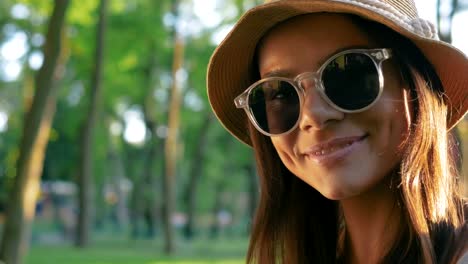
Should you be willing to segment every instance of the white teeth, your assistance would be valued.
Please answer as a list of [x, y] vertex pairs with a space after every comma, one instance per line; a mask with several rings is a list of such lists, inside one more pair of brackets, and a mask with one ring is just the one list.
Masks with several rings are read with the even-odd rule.
[[333, 146], [329, 148], [325, 148], [320, 150], [315, 151], [315, 153], [313, 153], [317, 156], [320, 156], [335, 152], [336, 150], [343, 149], [341, 148], [347, 147], [353, 144], [353, 142], [349, 142], [341, 145]]

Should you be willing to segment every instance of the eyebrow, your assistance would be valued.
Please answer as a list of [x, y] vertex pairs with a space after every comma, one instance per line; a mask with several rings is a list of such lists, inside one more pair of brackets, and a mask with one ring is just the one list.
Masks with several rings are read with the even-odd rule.
[[290, 71], [286, 70], [273, 70], [271, 71], [266, 73], [262, 78], [275, 77], [284, 77], [291, 76], [291, 75]]
[[[369, 49], [371, 48], [367, 45], [349, 45], [351, 46], [347, 46], [339, 48], [335, 50], [328, 56], [319, 60], [317, 64], [317, 68], [321, 67], [327, 60], [336, 54], [346, 50], [355, 49]], [[285, 77], [292, 76], [292, 72], [288, 70], [284, 69], [276, 69], [278, 70], [273, 70], [266, 73], [262, 78], [273, 77]]]

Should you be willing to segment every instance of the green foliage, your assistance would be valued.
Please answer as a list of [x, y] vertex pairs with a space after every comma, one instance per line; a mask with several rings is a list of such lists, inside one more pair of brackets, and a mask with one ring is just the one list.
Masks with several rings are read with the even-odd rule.
[[[156, 123], [160, 135], [167, 122], [168, 95], [171, 85], [174, 33], [172, 27], [167, 23], [173, 0], [140, 0], [134, 1], [112, 0], [109, 4], [105, 39], [102, 93], [93, 147], [93, 165], [97, 192], [114, 179], [118, 169], [111, 158], [116, 156], [123, 170], [122, 174], [135, 186], [142, 178], [151, 139], [148, 133], [142, 145], [132, 145], [126, 142], [122, 134], [112, 134], [110, 128], [112, 123], [118, 123], [125, 129], [125, 111], [132, 108], [146, 111], [146, 118]], [[197, 218], [210, 218], [217, 199], [219, 186], [224, 186], [222, 208], [233, 212], [238, 196], [246, 191], [246, 171], [244, 167], [252, 162], [251, 150], [233, 139], [212, 116], [206, 93], [206, 68], [211, 54], [215, 47], [211, 40], [216, 28], [203, 28], [197, 35], [185, 35], [185, 51], [183, 67], [187, 74], [183, 89], [184, 96], [180, 119], [179, 139], [182, 151], [179, 156], [177, 171], [177, 211], [182, 213], [185, 209], [182, 191], [188, 183], [190, 172], [194, 166], [194, 156], [200, 146], [202, 125], [208, 117], [210, 121], [207, 131], [201, 177], [199, 181], [196, 208]], [[81, 125], [86, 113], [84, 108], [88, 104], [94, 61], [98, 0], [93, 0], [71, 1], [67, 16], [67, 27], [63, 38], [68, 56], [64, 77], [59, 83], [57, 109], [44, 163], [43, 180], [61, 180], [74, 182], [78, 171]], [[9, 110], [8, 130], [0, 134], [0, 186], [2, 195], [13, 178], [15, 169], [23, 120], [29, 89], [33, 95], [34, 90], [28, 86], [36, 72], [28, 68], [27, 62], [32, 52], [40, 50], [42, 46], [33, 45], [31, 36], [43, 36], [54, 1], [30, 0], [0, 1], [0, 28], [7, 23], [14, 25], [16, 30], [28, 35], [28, 50], [21, 62], [25, 68], [17, 81], [0, 84], [0, 110]], [[201, 259], [197, 262], [187, 262], [191, 257], [171, 258], [159, 258], [154, 255], [154, 248], [145, 247], [144, 252], [132, 247], [117, 245], [111, 249], [97, 244], [96, 248], [81, 252], [70, 248], [35, 247], [27, 263], [104, 263], [188, 263], [230, 263], [224, 258]], [[164, 159], [164, 138], [158, 137], [159, 150], [153, 163], [154, 186], [145, 186], [135, 191], [154, 196], [156, 207], [161, 207], [161, 196]], [[12, 19], [9, 10], [15, 4], [25, 4], [31, 15], [25, 19]], [[102, 198], [102, 193], [96, 193], [96, 206], [102, 218], [110, 207]], [[182, 248], [197, 253], [196, 244]], [[233, 3], [223, 3], [217, 11], [221, 12]], [[5, 40], [4, 31], [0, 29], [0, 46]], [[220, 24], [230, 24], [234, 18], [230, 17]], [[6, 195], [0, 196], [0, 204], [8, 199]], [[152, 246], [162, 248], [160, 241]], [[110, 257], [120, 252], [120, 258]], [[242, 6], [242, 1], [237, 1], [236, 6]], [[202, 227], [207, 229], [207, 223]]]
[[38, 14], [40, 14], [42, 16], [47, 17], [50, 13], [52, 9], [53, 1], [30, 0], [17, 0], [16, 3], [24, 4], [25, 5]]
[[79, 1], [71, 1], [71, 5], [67, 15], [69, 22], [79, 24], [90, 26], [94, 26], [97, 15], [96, 12], [98, 1], [92, 0], [81, 0]]

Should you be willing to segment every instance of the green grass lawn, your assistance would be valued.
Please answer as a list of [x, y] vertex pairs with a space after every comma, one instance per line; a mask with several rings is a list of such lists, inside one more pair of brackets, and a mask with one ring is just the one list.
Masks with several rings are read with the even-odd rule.
[[161, 242], [155, 241], [131, 241], [120, 239], [115, 240], [108, 239], [100, 241], [95, 241], [89, 248], [83, 249], [79, 249], [75, 248], [71, 245], [33, 245], [24, 263], [29, 264], [125, 264], [161, 264], [165, 263], [176, 264], [200, 264], [204, 263], [221, 264], [240, 264], [245, 262], [244, 257], [247, 244], [246, 239], [237, 239], [229, 240], [225, 239], [207, 240], [199, 240], [189, 243], [186, 242], [177, 244], [177, 252], [172, 256], [168, 256], [162, 253], [163, 246]]

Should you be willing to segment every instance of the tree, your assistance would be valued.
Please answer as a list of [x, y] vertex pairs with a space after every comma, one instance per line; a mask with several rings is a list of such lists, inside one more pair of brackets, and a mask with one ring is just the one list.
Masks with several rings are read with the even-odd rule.
[[79, 211], [76, 246], [85, 247], [89, 244], [89, 236], [92, 218], [93, 179], [92, 172], [94, 133], [94, 129], [98, 112], [98, 105], [101, 100], [101, 84], [103, 63], [104, 43], [106, 27], [106, 20], [107, 0], [100, 0], [99, 15], [96, 34], [95, 67], [93, 72], [90, 93], [90, 99], [86, 116], [83, 125], [81, 139], [80, 167], [78, 175], [79, 203]]
[[151, 44], [149, 50], [149, 61], [145, 71], [147, 83], [145, 88], [146, 92], [142, 102], [143, 108], [144, 122], [149, 135], [147, 142], [147, 148], [141, 184], [141, 190], [143, 190], [143, 214], [147, 228], [147, 237], [154, 237], [156, 232], [156, 225], [158, 213], [158, 205], [156, 202], [156, 185], [155, 164], [160, 153], [164, 152], [164, 142], [160, 140], [157, 134], [157, 128], [159, 124], [156, 111], [157, 106], [153, 95], [154, 93], [156, 66], [156, 50], [153, 41], [150, 41]]
[[11, 192], [0, 250], [0, 260], [10, 264], [22, 263], [22, 257], [27, 253], [31, 225], [35, 212], [36, 199], [38, 194], [40, 177], [42, 172], [45, 151], [48, 140], [52, 120], [55, 112], [56, 102], [57, 83], [63, 74], [62, 67], [66, 60], [62, 44], [63, 30], [65, 23], [65, 16], [69, 0], [55, 0], [55, 4], [49, 21], [44, 49], [44, 62], [36, 77], [35, 82], [36, 91], [30, 108], [25, 116], [22, 136], [20, 144], [20, 153], [16, 168], [17, 172]]
[[184, 192], [184, 198], [186, 206], [187, 222], [184, 229], [184, 234], [187, 239], [191, 239], [194, 235], [195, 223], [195, 217], [198, 188], [198, 182], [199, 182], [203, 172], [203, 165], [205, 161], [207, 142], [208, 133], [207, 132], [212, 121], [212, 115], [206, 115], [202, 123], [198, 133], [198, 140], [193, 154], [191, 155], [192, 159], [191, 164], [191, 169], [189, 173], [189, 179]]
[[[181, 86], [179, 74], [178, 74], [182, 67], [184, 55], [184, 42], [182, 37], [179, 33], [177, 27], [177, 22], [174, 23], [173, 35], [174, 47], [172, 69], [172, 84], [170, 98], [170, 104], [168, 116], [168, 133], [165, 146], [165, 168], [166, 170], [163, 182], [163, 198], [164, 202], [163, 211], [163, 215], [165, 242], [165, 246], [164, 251], [169, 254], [174, 253], [174, 232], [172, 226], [171, 219], [175, 206], [175, 192], [174, 187], [178, 154], [177, 150], [178, 146], [178, 137], [180, 120], [181, 94]], [[179, 0], [174, 0], [172, 3], [172, 13], [175, 14], [176, 19], [178, 18], [178, 14], [177, 10], [179, 6]]]

